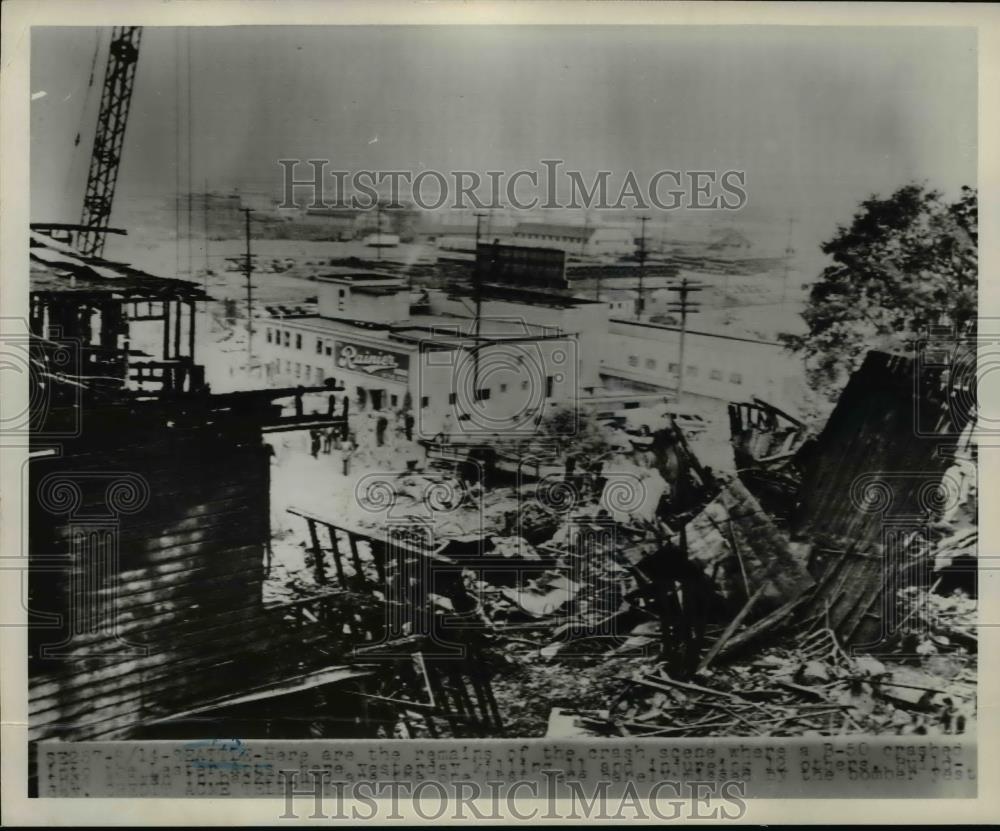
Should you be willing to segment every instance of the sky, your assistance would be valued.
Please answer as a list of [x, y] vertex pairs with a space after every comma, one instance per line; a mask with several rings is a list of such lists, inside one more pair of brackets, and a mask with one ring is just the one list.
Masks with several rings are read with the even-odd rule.
[[[323, 158], [342, 170], [540, 170], [540, 160], [557, 158], [589, 177], [598, 170], [633, 171], [642, 182], [658, 170], [745, 170], [749, 216], [797, 220], [798, 232], [814, 245], [850, 218], [859, 201], [917, 179], [952, 193], [976, 182], [977, 43], [972, 29], [785, 27], [328, 27], [145, 28], [116, 199], [122, 204], [135, 197], [170, 197], [190, 179], [196, 188], [278, 191], [281, 158]], [[31, 214], [33, 221], [78, 221], [109, 33], [101, 34], [97, 79], [88, 96], [87, 83], [99, 30], [59, 28], [32, 31]]]

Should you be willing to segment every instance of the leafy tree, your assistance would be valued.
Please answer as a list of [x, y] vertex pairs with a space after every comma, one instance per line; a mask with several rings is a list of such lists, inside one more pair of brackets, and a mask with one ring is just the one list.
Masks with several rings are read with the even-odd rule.
[[781, 335], [784, 343], [804, 356], [810, 387], [833, 400], [868, 350], [908, 351], [931, 327], [949, 327], [960, 337], [974, 332], [977, 305], [978, 233], [977, 190], [964, 187], [958, 200], [948, 204], [940, 192], [910, 183], [883, 200], [874, 196], [861, 204], [849, 227], [839, 226], [836, 235], [820, 247], [833, 260], [811, 289], [809, 303], [803, 314], [809, 332], [803, 335]]
[[558, 405], [550, 409], [541, 420], [537, 431], [532, 437], [534, 441], [539, 441], [560, 455], [572, 451], [585, 458], [595, 458], [606, 454], [609, 449], [607, 440], [593, 414], [586, 409], [563, 405]]

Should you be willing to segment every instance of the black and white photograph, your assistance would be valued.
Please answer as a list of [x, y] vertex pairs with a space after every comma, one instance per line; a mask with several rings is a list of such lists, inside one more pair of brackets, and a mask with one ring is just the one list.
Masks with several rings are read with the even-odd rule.
[[[305, 768], [281, 748], [372, 748], [366, 779], [434, 779], [436, 761], [500, 772], [500, 747], [602, 748], [632, 787], [632, 758], [679, 760], [680, 748], [767, 747], [770, 780], [844, 778], [831, 797], [932, 777], [921, 797], [975, 795], [979, 614], [979, 450], [992, 433], [977, 399], [977, 363], [994, 343], [979, 309], [979, 45], [975, 26], [895, 25], [339, 25], [332, 7], [327, 25], [49, 25], [30, 27], [30, 179], [25, 273], [26, 316], [4, 315], [3, 368], [28, 386], [26, 410], [3, 415], [7, 445], [22, 447], [20, 530], [27, 651], [27, 796], [242, 796], [259, 776], [309, 795]], [[74, 747], [131, 747], [121, 793], [88, 791]], [[721, 784], [722, 819], [742, 817], [739, 765], [702, 775]], [[429, 766], [415, 773], [396, 759], [410, 747]], [[573, 751], [547, 765], [571, 776]]]

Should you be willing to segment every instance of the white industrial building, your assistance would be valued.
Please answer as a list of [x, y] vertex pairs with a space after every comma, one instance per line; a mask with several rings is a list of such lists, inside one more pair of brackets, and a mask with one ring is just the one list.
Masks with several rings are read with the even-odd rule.
[[[778, 342], [688, 329], [685, 334], [684, 355], [684, 394], [724, 401], [743, 401], [756, 397], [794, 411], [801, 402], [805, 388], [802, 361]], [[680, 333], [679, 327], [633, 320], [611, 319], [600, 369], [603, 380], [643, 389], [676, 390], [678, 386]]]
[[[528, 429], [554, 404], [574, 405], [582, 398], [594, 399], [613, 391], [672, 393], [679, 385], [679, 328], [623, 318], [621, 306], [632, 299], [586, 300], [513, 282], [483, 284], [478, 303], [470, 290], [425, 289], [413, 293], [402, 278], [366, 270], [318, 279], [318, 314], [279, 314], [265, 321], [260, 355], [271, 386], [320, 386], [332, 380], [347, 388], [352, 400], [378, 410], [411, 410], [418, 436], [430, 438], [444, 431], [493, 435]], [[689, 330], [685, 338], [684, 394], [720, 401], [745, 401], [757, 397], [794, 410], [803, 397], [802, 363], [776, 342]]]
[[519, 245], [559, 248], [569, 253], [590, 256], [619, 256], [633, 254], [636, 248], [633, 233], [627, 228], [598, 225], [594, 226], [540, 222], [521, 222], [514, 228], [514, 241]]
[[606, 307], [602, 303], [495, 285], [483, 287], [479, 323], [471, 312], [470, 297], [433, 289], [414, 296], [401, 278], [367, 272], [324, 278], [319, 282], [318, 315], [289, 315], [268, 319], [259, 353], [272, 385], [322, 385], [331, 379], [345, 386], [353, 399], [372, 408], [398, 410], [410, 404], [418, 437], [431, 437], [443, 431], [482, 435], [528, 429], [552, 405], [575, 402], [578, 395], [599, 385], [599, 352], [607, 330]]

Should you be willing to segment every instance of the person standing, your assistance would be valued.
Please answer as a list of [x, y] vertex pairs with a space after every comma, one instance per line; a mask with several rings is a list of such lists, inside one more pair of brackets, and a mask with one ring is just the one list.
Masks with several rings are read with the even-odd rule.
[[355, 446], [349, 437], [342, 444], [341, 448], [342, 464], [342, 472], [344, 476], [348, 476], [350, 473], [350, 468], [352, 453]]
[[341, 434], [342, 439], [346, 440], [348, 436], [349, 426], [349, 397], [345, 394], [343, 400], [343, 404], [341, 414], [343, 420], [343, 424]]
[[320, 451], [321, 443], [320, 431], [315, 428], [310, 431], [311, 445], [311, 454], [313, 458], [317, 458]]

